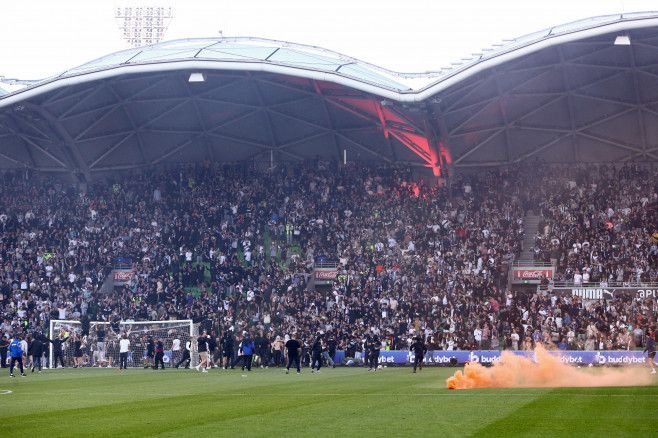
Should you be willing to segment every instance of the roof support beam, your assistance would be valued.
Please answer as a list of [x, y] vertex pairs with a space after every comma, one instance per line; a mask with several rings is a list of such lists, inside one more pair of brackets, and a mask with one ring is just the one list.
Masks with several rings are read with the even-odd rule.
[[391, 159], [376, 151], [362, 144], [357, 141], [343, 135], [339, 133], [335, 133], [337, 137], [351, 144], [352, 144], [365, 151], [376, 156], [389, 163], [391, 162]]
[[[329, 131], [328, 131], [331, 135], [332, 142], [333, 142], [338, 162], [341, 162], [341, 152], [339, 144], [335, 135], [335, 126], [332, 118], [327, 106], [327, 101], [323, 97], [320, 97], [322, 104], [323, 111], [325, 115], [327, 122], [329, 126]], [[322, 96], [322, 91], [317, 81], [313, 79], [313, 85], [318, 95]]]
[[47, 150], [42, 147], [37, 143], [31, 140], [29, 136], [24, 135], [17, 131], [13, 128], [9, 126], [5, 125], [6, 129], [13, 133], [20, 138], [26, 143], [38, 150], [45, 155], [66, 169], [67, 165], [57, 157]]
[[563, 50], [561, 46], [558, 46], [558, 53], [562, 64], [560, 69], [564, 88], [567, 98], [567, 105], [568, 117], [570, 124], [570, 129], [571, 145], [574, 159], [578, 162], [579, 156], [578, 140], [576, 136], [575, 114], [573, 102], [573, 93], [571, 89], [571, 85], [564, 65], [565, 59]]
[[582, 132], [579, 132], [578, 135], [587, 138], [594, 140], [614, 146], [624, 149], [632, 151], [638, 153], [643, 153], [645, 150], [638, 148], [631, 145], [625, 144], [618, 141], [600, 136]]
[[503, 121], [505, 142], [507, 154], [507, 161], [510, 161], [512, 158], [512, 153], [510, 141], [509, 130], [509, 121], [503, 103], [503, 99], [505, 98], [505, 94], [503, 93], [499, 78], [500, 73], [496, 67], [494, 67], [493, 72], [494, 83], [495, 83], [498, 96], [497, 103], [498, 101], [498, 109], [500, 113], [501, 118]]
[[68, 132], [56, 117], [42, 107], [36, 105], [30, 102], [25, 102], [24, 106], [37, 113], [50, 122], [65, 144], [64, 150], [66, 155], [70, 156], [71, 167], [70, 169], [73, 173], [75, 178], [79, 180], [79, 173], [83, 174], [86, 181], [91, 181], [91, 176], [90, 171], [83, 157], [80, 152], [77, 144], [75, 140]]
[[467, 157], [481, 148], [487, 143], [494, 138], [499, 134], [504, 131], [504, 128], [499, 128], [476, 145], [472, 148], [466, 152], [454, 161], [455, 164], [459, 164]]
[[647, 131], [644, 113], [642, 110], [642, 97], [639, 82], [639, 73], [637, 67], [637, 62], [635, 54], [636, 47], [632, 45], [628, 48], [632, 70], [632, 77], [634, 94], [640, 137], [640, 148], [646, 152], [648, 148], [647, 135]]
[[[270, 139], [270, 144], [272, 150], [278, 151], [278, 147], [276, 133], [272, 122], [271, 115], [267, 109], [262, 94], [258, 81], [252, 81], [254, 91], [258, 101], [261, 111], [263, 111], [267, 126]], [[246, 74], [248, 77], [252, 78], [251, 72], [247, 71]]]
[[543, 151], [544, 150], [549, 148], [554, 145], [571, 135], [570, 133], [565, 133], [553, 139], [549, 140], [542, 145], [539, 146], [535, 149], [517, 158], [512, 162], [518, 163], [523, 161]]
[[142, 139], [140, 135], [140, 128], [136, 124], [134, 120], [133, 114], [129, 111], [129, 107], [126, 105], [124, 101], [119, 95], [114, 88], [112, 84], [108, 84], [107, 87], [111, 94], [112, 93], [116, 100], [122, 104], [121, 107], [125, 114], [135, 134], [139, 151], [142, 158], [142, 163], [147, 163], [146, 155], [144, 151], [144, 145]]
[[89, 165], [90, 169], [95, 169], [98, 163], [108, 156], [117, 149], [124, 143], [129, 139], [137, 134], [133, 131], [124, 136], [122, 139], [110, 147], [98, 157]]

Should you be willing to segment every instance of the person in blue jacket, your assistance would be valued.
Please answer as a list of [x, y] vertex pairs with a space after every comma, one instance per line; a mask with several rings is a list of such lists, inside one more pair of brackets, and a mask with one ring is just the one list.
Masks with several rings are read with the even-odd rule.
[[11, 357], [10, 368], [10, 377], [14, 377], [13, 370], [16, 362], [18, 362], [20, 367], [22, 377], [26, 377], [23, 366], [23, 357], [24, 353], [22, 349], [21, 340], [21, 335], [19, 334], [11, 341], [9, 349]]
[[246, 367], [248, 371], [251, 371], [251, 367], [253, 356], [255, 349], [255, 345], [253, 341], [250, 337], [248, 331], [244, 337], [240, 345], [243, 357], [243, 362], [242, 371]]

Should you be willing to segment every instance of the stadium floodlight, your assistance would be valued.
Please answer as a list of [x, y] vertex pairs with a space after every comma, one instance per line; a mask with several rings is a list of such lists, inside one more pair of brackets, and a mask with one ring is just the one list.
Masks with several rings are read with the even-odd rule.
[[195, 73], [191, 73], [189, 78], [188, 81], [191, 82], [205, 82], [206, 79], [204, 74], [202, 73], [197, 72]]
[[115, 19], [121, 33], [122, 38], [128, 47], [139, 47], [157, 43], [163, 40], [165, 34], [173, 17], [172, 6], [128, 6], [128, 7], [115, 7]]
[[630, 37], [627, 35], [618, 35], [615, 40], [614, 45], [631, 45]]

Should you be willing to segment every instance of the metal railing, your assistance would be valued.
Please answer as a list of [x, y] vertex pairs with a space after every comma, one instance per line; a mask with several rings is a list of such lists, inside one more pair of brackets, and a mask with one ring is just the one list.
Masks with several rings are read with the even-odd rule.
[[605, 283], [597, 282], [591, 282], [576, 284], [572, 281], [553, 281], [549, 284], [554, 288], [559, 288], [598, 289], [603, 289], [607, 288], [614, 289], [637, 288], [658, 288], [658, 282], [609, 282]]
[[315, 264], [315, 268], [337, 268], [339, 264], [339, 262], [337, 261], [326, 261], [322, 262], [316, 262]]
[[532, 260], [534, 261], [519, 261], [517, 260], [512, 263], [513, 268], [514, 267], [553, 267], [553, 266], [550, 262], [540, 261]]

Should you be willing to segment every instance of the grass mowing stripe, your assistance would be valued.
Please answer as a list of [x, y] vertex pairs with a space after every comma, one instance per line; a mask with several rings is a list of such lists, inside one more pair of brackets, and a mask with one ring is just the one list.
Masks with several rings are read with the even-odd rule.
[[[658, 422], [655, 415], [656, 409], [652, 404], [638, 403], [633, 397], [626, 397], [618, 400], [611, 404], [604, 398], [589, 397], [585, 398], [573, 397], [573, 394], [560, 394], [559, 403], [553, 397], [541, 397], [509, 414], [504, 418], [490, 424], [486, 427], [477, 431], [477, 437], [499, 436], [504, 435], [524, 437], [544, 436], [550, 434], [556, 436], [590, 436], [600, 438], [600, 436], [633, 437], [648, 435], [654, 436], [658, 429]], [[589, 388], [598, 391], [606, 391], [610, 388]], [[538, 415], [549, 411], [551, 415]]]
[[[238, 393], [149, 393], [148, 396], [159, 397], [182, 396], [196, 396], [200, 395], [214, 397], [253, 397], [257, 396], [272, 397], [373, 397], [381, 396], [402, 397], [478, 397], [486, 396], [495, 397], [534, 397], [538, 396], [547, 397], [564, 397], [564, 394], [519, 393], [489, 393], [491, 394], [460, 391], [455, 391], [451, 393], [434, 394], [424, 393], [313, 393], [245, 393], [247, 392]], [[63, 393], [35, 392], [33, 393], [24, 392], [13, 394], [17, 396], [52, 396], [56, 395], [118, 397], [131, 397], [135, 394], [127, 393], [92, 393], [86, 392], [82, 394], [79, 392]], [[570, 394], [569, 397], [658, 397], [658, 394]], [[9, 393], [4, 393], [0, 389], [0, 395], [4, 395]]]
[[[549, 432], [554, 436], [589, 435], [593, 429], [600, 436], [608, 436], [611, 430], [624, 435], [624, 424], [647, 420], [643, 416], [652, 411], [658, 392], [656, 386], [629, 388], [563, 388], [481, 389], [465, 391], [445, 390], [445, 379], [455, 371], [450, 368], [430, 368], [413, 375], [408, 368], [389, 368], [381, 372], [368, 373], [361, 369], [340, 368], [313, 375], [306, 369], [299, 375], [286, 375], [281, 369], [253, 370], [245, 379], [240, 371], [212, 370], [209, 374], [171, 370], [155, 372], [150, 370], [66, 370], [46, 372], [23, 379], [6, 379], [0, 386], [0, 416], [4, 433], [46, 434], [50, 437], [101, 436], [143, 437], [194, 436], [208, 433], [225, 436], [236, 433], [252, 437], [299, 434], [358, 436], [365, 434], [392, 436], [439, 433], [443, 436], [496, 435], [538, 436]], [[596, 407], [608, 413], [597, 416], [605, 428], [588, 421], [577, 422], [568, 427], [553, 427], [553, 423], [564, 423], [579, 406]], [[534, 417], [543, 419], [539, 428], [525, 426]], [[563, 404], [569, 399], [568, 409], [555, 409]], [[3, 396], [1, 390], [14, 391]]]

